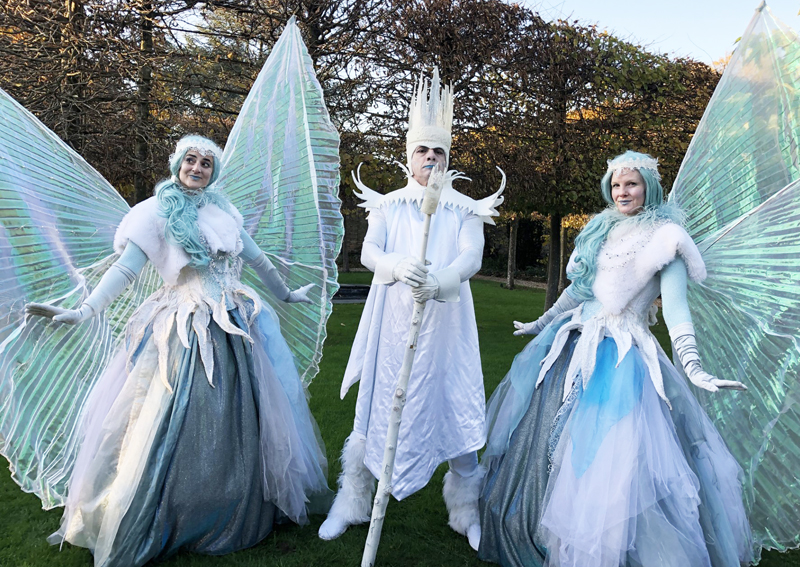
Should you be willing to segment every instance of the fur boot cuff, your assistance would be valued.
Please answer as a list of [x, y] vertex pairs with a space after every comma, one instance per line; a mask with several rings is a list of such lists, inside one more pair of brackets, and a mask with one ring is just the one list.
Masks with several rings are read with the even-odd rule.
[[486, 469], [480, 465], [474, 475], [467, 477], [463, 477], [452, 471], [448, 471], [444, 478], [443, 495], [449, 515], [449, 526], [458, 533], [466, 536], [470, 526], [480, 522], [478, 501]]
[[336, 516], [350, 525], [369, 521], [375, 487], [375, 480], [368, 468], [364, 464], [366, 442], [365, 438], [354, 432], [345, 441], [341, 457], [342, 471], [338, 479], [339, 489], [328, 516]]

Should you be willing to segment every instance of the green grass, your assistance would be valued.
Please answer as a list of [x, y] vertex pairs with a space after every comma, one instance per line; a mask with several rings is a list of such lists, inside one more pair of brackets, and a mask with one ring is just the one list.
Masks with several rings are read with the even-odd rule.
[[[489, 565], [478, 561], [465, 539], [450, 531], [441, 494], [441, 483], [446, 468], [442, 465], [427, 487], [402, 502], [390, 501], [377, 559], [379, 566], [466, 566]], [[314, 516], [309, 526], [280, 525], [264, 542], [253, 548], [223, 557], [214, 557], [181, 553], [159, 564], [168, 567], [209, 566], [221, 567], [268, 566], [320, 566], [359, 565], [367, 530], [366, 526], [352, 527], [340, 538], [331, 542], [320, 541], [315, 533], [324, 517]], [[0, 567], [75, 566], [90, 567], [93, 559], [87, 550], [65, 545], [62, 551], [47, 544], [45, 538], [58, 528], [61, 510], [42, 511], [37, 496], [21, 493], [4, 466], [0, 474]], [[338, 456], [345, 438], [351, 430], [357, 387], [352, 388], [343, 402], [339, 398], [340, 384], [362, 309], [362, 304], [336, 305], [328, 324], [328, 336], [320, 372], [311, 387], [311, 406], [325, 441], [330, 465], [329, 480], [332, 487], [339, 472]], [[514, 357], [529, 339], [511, 336], [513, 320], [531, 321], [541, 314], [544, 300], [543, 291], [527, 289], [505, 290], [495, 283], [475, 281], [472, 285], [475, 302], [487, 396], [491, 393], [509, 368]], [[800, 566], [800, 552], [782, 554], [767, 551], [760, 565], [767, 567]], [[369, 283], [371, 273], [342, 274], [343, 283]], [[653, 328], [662, 345], [669, 346], [664, 323]]]

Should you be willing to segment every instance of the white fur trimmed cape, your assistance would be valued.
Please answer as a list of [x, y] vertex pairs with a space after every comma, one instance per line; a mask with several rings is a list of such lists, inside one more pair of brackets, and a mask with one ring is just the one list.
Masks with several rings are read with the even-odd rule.
[[[399, 501], [425, 486], [440, 463], [481, 448], [485, 443], [485, 397], [475, 314], [468, 280], [480, 268], [483, 246], [483, 226], [496, 212], [493, 207], [501, 201], [499, 192], [481, 201], [475, 201], [455, 191], [446, 180], [439, 206], [432, 218], [427, 257], [430, 273], [456, 275], [454, 298], [441, 301], [429, 301], [424, 312], [399, 435], [392, 483], [392, 493]], [[375, 477], [380, 473], [389, 418], [399, 370], [402, 364], [414, 303], [409, 286], [381, 276], [381, 272], [392, 274], [392, 267], [381, 268], [407, 256], [418, 257], [425, 215], [419, 210], [425, 189], [411, 178], [405, 188], [383, 195], [369, 189], [357, 180], [363, 207], [369, 209], [369, 226], [362, 250], [362, 264], [376, 272], [351, 351], [341, 390], [342, 398], [353, 384], [360, 380], [353, 431], [366, 436], [364, 463]]]
[[[190, 257], [181, 246], [167, 242], [165, 234], [166, 219], [160, 215], [156, 197], [152, 197], [133, 207], [122, 220], [117, 230], [114, 241], [114, 248], [117, 253], [121, 253], [129, 241], [139, 246], [156, 268], [164, 281], [170, 285], [177, 285], [180, 272], [190, 262]], [[240, 235], [243, 224], [242, 216], [232, 205], [230, 214], [211, 203], [198, 209], [198, 227], [212, 254], [223, 253], [238, 255], [242, 249], [242, 241]]]

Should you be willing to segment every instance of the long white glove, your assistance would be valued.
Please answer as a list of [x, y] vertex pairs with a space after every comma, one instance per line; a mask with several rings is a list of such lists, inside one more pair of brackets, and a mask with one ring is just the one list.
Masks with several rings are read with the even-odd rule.
[[97, 315], [110, 305], [128, 285], [133, 282], [137, 274], [132, 270], [125, 266], [115, 263], [105, 273], [98, 284], [89, 296], [78, 309], [66, 309], [46, 304], [36, 303], [30, 303], [26, 305], [26, 314], [33, 316], [39, 316], [53, 319], [55, 321], [70, 324], [77, 324], [87, 320]]
[[557, 316], [578, 306], [581, 302], [573, 298], [570, 294], [565, 291], [550, 309], [534, 322], [524, 323], [518, 321], [514, 321], [515, 330], [512, 335], [519, 336], [529, 334], [538, 334]]
[[274, 295], [282, 301], [289, 303], [312, 303], [311, 299], [307, 297], [307, 293], [313, 286], [313, 284], [309, 284], [291, 292], [284, 282], [278, 271], [268, 259], [265, 254], [262, 252], [254, 258], [246, 261], [250, 267], [254, 270], [261, 280]]
[[670, 328], [670, 337], [677, 355], [689, 380], [696, 386], [714, 393], [720, 388], [747, 390], [746, 386], [739, 381], [721, 380], [705, 372], [702, 367], [696, 343], [695, 333], [692, 322], [685, 322]]
[[428, 268], [411, 256], [407, 256], [400, 260], [392, 269], [392, 276], [395, 280], [416, 288], [426, 282], [426, 276], [428, 272]]
[[438, 280], [434, 274], [428, 273], [426, 282], [412, 289], [412, 295], [415, 301], [422, 303], [432, 299], [437, 299], [439, 294], [440, 285]]

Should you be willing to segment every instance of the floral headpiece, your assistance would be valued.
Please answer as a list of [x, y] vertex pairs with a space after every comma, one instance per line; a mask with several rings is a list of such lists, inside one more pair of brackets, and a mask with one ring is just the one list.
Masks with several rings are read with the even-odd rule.
[[189, 135], [181, 138], [177, 143], [174, 154], [179, 155], [190, 149], [194, 149], [204, 157], [213, 156], [217, 165], [221, 160], [223, 152], [221, 148], [211, 140], [205, 137], [197, 135]]
[[635, 170], [646, 169], [652, 172], [655, 178], [660, 181], [661, 177], [658, 171], [658, 159], [649, 157], [627, 157], [624, 155], [612, 160], [607, 161], [608, 166], [607, 173], [619, 170]]

